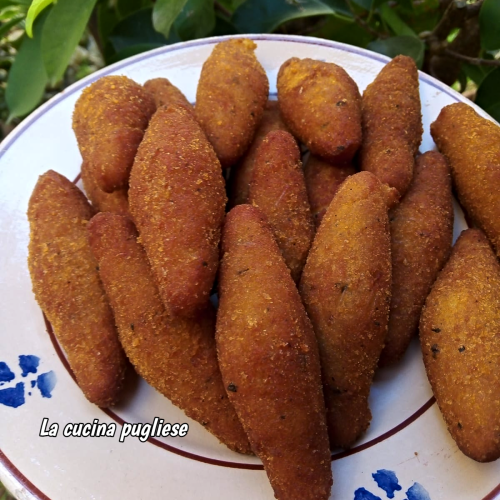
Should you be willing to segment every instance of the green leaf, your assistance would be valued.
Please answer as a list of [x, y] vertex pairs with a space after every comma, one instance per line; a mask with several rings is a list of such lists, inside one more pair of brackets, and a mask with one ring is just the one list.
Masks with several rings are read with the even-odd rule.
[[380, 5], [380, 12], [381, 16], [397, 36], [411, 36], [416, 37], [415, 33], [399, 16], [396, 11], [387, 4]]
[[[383, 4], [388, 2], [390, 0], [351, 0], [353, 3], [364, 9], [368, 11], [371, 11], [376, 8]], [[412, 0], [407, 0], [410, 1]]]
[[24, 19], [24, 15], [20, 15], [18, 16], [13, 18], [0, 26], [0, 39], [4, 37], [12, 28], [18, 24]]
[[497, 102], [496, 104], [489, 106], [487, 110], [486, 110], [490, 116], [492, 116], [496, 121], [500, 123], [500, 102]]
[[[352, 0], [354, 3], [368, 11], [372, 11], [371, 10], [380, 6], [385, 3], [389, 2], [389, 0]], [[405, 4], [409, 2], [411, 4], [412, 0], [402, 0], [397, 3], [400, 4], [402, 3]]]
[[34, 109], [43, 97], [48, 78], [42, 61], [41, 46], [42, 31], [47, 17], [48, 12], [44, 12], [39, 18], [34, 26], [34, 38], [24, 36], [19, 50], [9, 72], [6, 91], [6, 101], [10, 112], [9, 121], [14, 118], [24, 116]]
[[487, 75], [479, 86], [476, 95], [475, 103], [481, 107], [498, 121], [500, 121], [500, 94], [498, 90], [500, 87], [500, 68], [496, 68]]
[[29, 8], [31, 4], [31, 0], [0, 0], [0, 10], [11, 6], [20, 6], [24, 8]]
[[[12, 65], [15, 59], [15, 57], [10, 55], [6, 56], [0, 56], [0, 68], [2, 68], [8, 70]], [[4, 75], [0, 75], [1, 81], [5, 81], [6, 80], [6, 76]]]
[[213, 30], [210, 34], [210, 36], [224, 36], [228, 35], [237, 34], [238, 32], [234, 25], [224, 17], [218, 13], [216, 13], [216, 20], [215, 25]]
[[141, 9], [150, 7], [154, 6], [152, 0], [116, 0], [116, 9], [118, 14], [120, 18], [126, 17]]
[[215, 19], [213, 0], [188, 0], [186, 4], [174, 23], [175, 29], [182, 40], [188, 40], [205, 37], [214, 29], [216, 20]]
[[230, 12], [234, 12], [238, 7], [246, 1], [247, 0], [219, 0], [219, 4], [223, 7]]
[[374, 0], [353, 0], [354, 4], [355, 3], [366, 10], [370, 11], [372, 8], [374, 2], [372, 1]]
[[115, 8], [111, 6], [106, 2], [98, 3], [96, 10], [97, 12], [97, 18], [98, 30], [100, 38], [103, 45], [106, 45], [109, 36], [116, 25], [118, 24], [119, 20], [118, 14]]
[[[116, 25], [108, 39], [117, 53], [134, 46], [139, 46], [143, 47], [147, 45], [151, 46], [150, 48], [158, 47], [170, 43], [174, 43], [181, 40], [173, 32], [168, 40], [154, 29], [152, 21], [152, 8], [146, 8], [134, 13], [121, 21]], [[112, 60], [115, 60], [115, 56], [112, 56]], [[142, 49], [141, 52], [145, 50], [150, 49]]]
[[[414, 12], [414, 8], [413, 1], [411, 0], [398, 0], [398, 6], [404, 11], [408, 13], [412, 13]], [[389, 0], [387, 0], [382, 0], [382, 2], [385, 2]]]
[[311, 36], [329, 39], [361, 47], [365, 47], [374, 37], [352, 19], [340, 18], [338, 16], [328, 15], [324, 24], [310, 34]]
[[484, 0], [484, 1], [479, 14], [481, 45], [483, 49], [488, 51], [495, 50], [500, 48], [500, 2], [497, 0]]
[[156, 31], [163, 34], [165, 37], [169, 37], [172, 25], [177, 17], [181, 12], [188, 0], [157, 0], [153, 9], [153, 25]]
[[8, 22], [9, 21], [13, 18], [18, 16], [21, 15], [23, 16], [23, 20], [26, 16], [26, 10], [24, 6], [14, 5], [16, 6], [10, 6], [3, 9], [0, 9], [0, 21], [4, 22]]
[[446, 38], [446, 42], [448, 42], [448, 44], [454, 41], [458, 35], [460, 31], [460, 28], [456, 28], [452, 29]]
[[163, 46], [163, 44], [145, 43], [143, 44], [131, 45], [118, 52], [114, 54], [109, 59], [108, 64], [112, 64], [116, 62], [150, 50]]
[[58, 0], [51, 11], [45, 24], [42, 36], [42, 55], [44, 64], [52, 86], [62, 77], [68, 65], [74, 51], [79, 42], [82, 37], [92, 12], [97, 0]]
[[412, 28], [415, 33], [420, 33], [423, 31], [432, 31], [441, 18], [441, 15], [439, 9], [439, 0], [424, 0], [417, 2], [412, 2], [412, 11], [410, 12], [406, 9], [402, 8], [398, 12], [401, 18]]
[[352, 18], [352, 12], [348, 4], [347, 0], [322, 0], [322, 2], [332, 9], [333, 13], [345, 16]]
[[26, 32], [29, 37], [33, 37], [33, 26], [34, 22], [43, 10], [56, 0], [33, 0], [28, 11], [26, 19]]
[[0, 0], [0, 9], [3, 9], [10, 6], [22, 6], [28, 8], [29, 8], [32, 2], [32, 0]]
[[490, 66], [478, 65], [474, 65], [466, 63], [462, 63], [461, 67], [467, 76], [469, 78], [475, 82], [479, 86], [483, 81], [486, 76], [494, 70], [494, 67]]
[[459, 86], [459, 92], [462, 93], [466, 90], [468, 80], [466, 74], [463, 70], [463, 68], [460, 68], [460, 70], [457, 81]]
[[341, 0], [297, 0], [279, 1], [257, 0], [248, 0], [236, 10], [231, 20], [237, 29], [242, 33], [270, 33], [280, 26], [284, 22], [300, 18], [328, 14], [340, 13], [350, 15], [350, 11], [345, 6], [345, 2]]
[[376, 40], [368, 44], [367, 48], [374, 51], [388, 56], [392, 58], [401, 54], [409, 56], [415, 60], [418, 68], [421, 68], [423, 62], [425, 47], [424, 43], [419, 38], [411, 36], [398, 36], [381, 40]]

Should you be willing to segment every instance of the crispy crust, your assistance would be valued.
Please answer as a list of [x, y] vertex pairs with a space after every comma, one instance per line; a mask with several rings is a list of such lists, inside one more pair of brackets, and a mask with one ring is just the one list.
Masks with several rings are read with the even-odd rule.
[[342, 165], [332, 165], [313, 155], [310, 155], [304, 169], [304, 174], [308, 197], [316, 229], [318, 228], [326, 212], [331, 201], [342, 183], [347, 177], [356, 173], [356, 170], [352, 164]]
[[480, 230], [470, 229], [463, 232], [454, 247], [450, 259], [439, 275], [425, 304], [420, 323], [420, 337], [426, 371], [438, 404], [450, 433], [462, 452], [471, 458], [480, 462], [490, 462], [500, 457], [500, 340], [500, 266], [484, 234]]
[[343, 68], [335, 64], [309, 59], [299, 59], [294, 57], [284, 62], [279, 71], [277, 83], [279, 105], [283, 119], [294, 135], [308, 147], [312, 153], [331, 163], [349, 163], [361, 144], [362, 137], [361, 122], [361, 98], [357, 85]]
[[487, 119], [481, 117], [469, 106], [463, 103], [457, 103], [443, 108], [437, 119], [431, 126], [431, 134], [439, 149], [446, 157], [450, 164], [453, 180], [460, 202], [470, 217], [485, 233], [500, 257], [500, 198], [499, 194], [500, 176], [500, 127]]
[[390, 214], [392, 265], [393, 283], [388, 332], [385, 346], [380, 359], [380, 365], [386, 365], [398, 361], [406, 350], [412, 338], [417, 332], [420, 314], [426, 298], [438, 273], [446, 262], [451, 252], [454, 216], [452, 202], [450, 171], [445, 158], [437, 152], [431, 151], [417, 157], [413, 182], [403, 200]]
[[397, 189], [400, 195], [404, 196], [412, 180], [414, 164], [414, 157], [418, 150], [423, 132], [419, 91], [418, 70], [412, 58], [400, 55], [396, 57], [383, 68], [374, 81], [365, 90], [362, 101], [363, 113], [363, 142], [360, 155], [362, 169], [373, 173], [384, 183]]
[[94, 212], [82, 192], [63, 176], [53, 171], [48, 171], [39, 178], [29, 202], [28, 217], [30, 224], [30, 238], [28, 263], [36, 299], [52, 325], [55, 335], [65, 351], [70, 365], [78, 384], [89, 401], [103, 407], [117, 403], [128, 363], [119, 343], [112, 312], [97, 272], [97, 263], [91, 253], [87, 239], [86, 226]]
[[81, 177], [85, 193], [92, 204], [96, 212], [111, 212], [123, 215], [129, 215], [127, 192], [129, 187], [117, 190], [111, 193], [106, 193], [99, 188], [87, 163], [84, 161], [81, 167]]
[[268, 133], [274, 130], [282, 130], [289, 131], [281, 118], [278, 102], [269, 100], [266, 105], [262, 118], [258, 127], [251, 145], [239, 163], [231, 168], [231, 172], [229, 182], [229, 203], [231, 208], [237, 205], [248, 203], [248, 192], [257, 150], [261, 143]]
[[389, 310], [391, 279], [390, 239], [384, 186], [369, 172], [361, 172], [346, 179], [332, 201], [313, 242], [302, 276], [300, 287], [302, 297], [316, 334], [319, 345], [330, 441], [331, 447], [349, 448], [367, 428], [371, 419], [371, 413], [368, 406], [368, 398], [374, 373], [386, 336]]
[[223, 168], [231, 167], [241, 158], [250, 145], [260, 121], [268, 98], [269, 86], [267, 75], [255, 56], [256, 43], [248, 39], [241, 38], [218, 43], [203, 65], [198, 85], [195, 110], [197, 118], [216, 153]]
[[300, 278], [314, 234], [314, 226], [309, 204], [298, 146], [294, 138], [287, 132], [278, 130], [270, 132], [262, 142], [257, 151], [249, 191], [249, 203], [258, 208], [264, 215], [273, 232], [286, 264], [290, 268], [292, 277], [296, 283]]
[[216, 436], [230, 448], [243, 453], [251, 453], [250, 445], [235, 412], [226, 395], [217, 361], [214, 336], [215, 328], [215, 315], [213, 307], [208, 303], [206, 308], [192, 318], [179, 318], [165, 310], [144, 251], [137, 241], [137, 232], [131, 220], [123, 216], [108, 213], [95, 215], [88, 226], [90, 246], [99, 264], [99, 273], [113, 309], [121, 343], [127, 355], [137, 371], [146, 381]]
[[155, 102], [156, 108], [167, 105], [173, 104], [182, 106], [194, 113], [194, 109], [182, 92], [167, 79], [165, 78], [157, 78], [146, 81], [143, 85], [144, 89], [151, 94]]
[[218, 247], [226, 200], [223, 179], [219, 162], [213, 150], [192, 114], [183, 107], [174, 105], [160, 108], [153, 117], [138, 151], [130, 177], [129, 201], [131, 213], [139, 231], [164, 303], [174, 313], [188, 316], [206, 304], [213, 284], [219, 261]]
[[313, 331], [297, 291], [270, 230], [257, 209], [249, 205], [238, 205], [227, 216], [222, 240], [224, 254], [220, 272], [220, 302], [217, 319], [216, 339], [220, 366], [225, 386], [256, 454], [261, 458], [277, 499], [284, 500], [317, 500], [329, 498], [332, 482], [330, 459], [317, 346]]
[[73, 127], [83, 159], [88, 165], [94, 179], [99, 188], [108, 193], [126, 187], [135, 155], [149, 121], [156, 108], [152, 96], [138, 84], [124, 76], [107, 76], [101, 78], [84, 90], [76, 103], [73, 115]]

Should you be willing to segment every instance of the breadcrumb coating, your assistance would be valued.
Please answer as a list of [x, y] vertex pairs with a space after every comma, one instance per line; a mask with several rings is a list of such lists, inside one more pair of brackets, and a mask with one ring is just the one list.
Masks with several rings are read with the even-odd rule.
[[332, 165], [317, 157], [311, 154], [304, 168], [304, 174], [308, 197], [316, 229], [318, 228], [331, 202], [343, 181], [348, 177], [355, 174], [356, 170], [353, 165], [349, 164], [343, 165]]
[[28, 263], [35, 297], [51, 324], [58, 340], [65, 352], [78, 384], [89, 401], [102, 407], [110, 406], [118, 401], [128, 363], [119, 342], [112, 311], [99, 278], [96, 261], [91, 252], [87, 237], [86, 226], [94, 212], [84, 195], [76, 186], [63, 176], [50, 170], [39, 178], [29, 201], [28, 214], [30, 225], [30, 237]]
[[311, 152], [329, 162], [338, 164], [350, 162], [361, 144], [362, 137], [361, 122], [361, 98], [357, 85], [343, 68], [335, 64], [309, 59], [299, 59], [294, 57], [284, 62], [279, 71], [277, 80], [278, 100], [283, 120], [295, 136], [309, 148]]
[[255, 56], [256, 45], [251, 39], [239, 38], [218, 43], [203, 65], [197, 89], [195, 112], [200, 124], [217, 155], [223, 168], [231, 167], [244, 155], [252, 141], [263, 114], [269, 92], [269, 85], [266, 73]]
[[226, 201], [225, 188], [219, 161], [200, 127], [190, 112], [181, 106], [173, 105], [166, 107], [160, 107], [153, 117], [138, 151], [130, 177], [129, 202], [130, 210], [147, 254], [165, 306], [174, 313], [189, 316], [197, 309], [205, 306], [215, 278], [219, 262], [219, 242]]
[[425, 304], [420, 323], [420, 337], [426, 371], [438, 404], [450, 433], [462, 452], [469, 457], [480, 462], [489, 462], [500, 458], [500, 340], [500, 266], [484, 234], [478, 229], [468, 229], [461, 234], [454, 247], [450, 259], [439, 275]]
[[288, 132], [277, 130], [269, 133], [261, 143], [256, 154], [249, 190], [248, 203], [258, 208], [264, 215], [273, 232], [286, 264], [290, 268], [292, 277], [295, 282], [299, 281], [314, 234], [314, 226], [306, 189], [299, 149], [295, 140]]
[[156, 108], [163, 106], [172, 104], [184, 106], [188, 110], [194, 113], [194, 109], [183, 93], [166, 78], [157, 78], [146, 81], [143, 85], [144, 89], [151, 94], [155, 102]]
[[124, 215], [128, 215], [129, 211], [128, 206], [128, 187], [116, 190], [111, 193], [107, 193], [101, 190], [95, 181], [93, 174], [88, 164], [84, 161], [81, 167], [81, 177], [85, 193], [92, 204], [96, 212], [111, 212]]
[[439, 149], [449, 161], [452, 173], [452, 178], [461, 204], [474, 223], [483, 230], [500, 257], [500, 197], [499, 193], [500, 179], [500, 126], [480, 116], [469, 106], [463, 103], [457, 103], [444, 107], [437, 119], [431, 126], [431, 134]]
[[413, 181], [407, 193], [399, 205], [389, 213], [391, 234], [392, 274], [393, 280], [388, 332], [385, 346], [382, 352], [379, 365], [393, 364], [403, 356], [413, 336], [417, 333], [420, 314], [426, 298], [438, 273], [449, 258], [452, 244], [454, 215], [452, 201], [450, 170], [444, 157], [437, 152], [431, 151], [416, 158], [415, 173]]
[[346, 179], [333, 199], [318, 230], [305, 265], [299, 289], [316, 334], [319, 346], [328, 425], [331, 447], [350, 448], [368, 427], [371, 419], [368, 398], [375, 369], [386, 338], [391, 290], [391, 264], [389, 228], [387, 211], [386, 186], [382, 185], [374, 175], [368, 172], [361, 172]]
[[262, 214], [251, 205], [238, 205], [228, 214], [223, 233], [223, 258], [220, 271], [220, 302], [217, 317], [216, 339], [220, 366], [226, 390], [246, 431], [253, 449], [262, 461], [276, 498], [280, 500], [325, 500], [329, 498], [332, 482], [332, 475], [318, 352], [315, 336], [294, 283], [285, 264], [269, 227], [264, 223]]
[[92, 175], [100, 189], [108, 193], [126, 187], [135, 155], [149, 121], [156, 108], [153, 98], [144, 88], [125, 76], [105, 76], [84, 89], [76, 103], [73, 115], [73, 128], [83, 160], [88, 163]]
[[401, 55], [396, 57], [385, 66], [364, 92], [362, 100], [363, 116], [363, 142], [360, 154], [361, 169], [373, 173], [384, 183], [397, 189], [401, 197], [405, 195], [413, 177], [414, 159], [421, 141], [423, 132], [419, 89], [418, 70], [412, 58]]
[[226, 395], [217, 361], [215, 341], [215, 312], [210, 303], [195, 316], [188, 318], [178, 317], [166, 310], [162, 302], [145, 253], [137, 240], [137, 232], [131, 220], [126, 217], [109, 213], [103, 213], [95, 216], [88, 225], [90, 246], [99, 264], [99, 273], [113, 309], [121, 343], [128, 357], [138, 373], [153, 387], [179, 407], [190, 417], [199, 422], [230, 448], [243, 453], [251, 453], [250, 445], [235, 412]]
[[261, 143], [268, 133], [274, 130], [288, 130], [281, 117], [279, 109], [278, 102], [269, 100], [266, 105], [262, 118], [258, 127], [251, 145], [239, 163], [231, 168], [229, 183], [229, 203], [231, 208], [237, 205], [248, 203], [248, 192], [257, 150]]

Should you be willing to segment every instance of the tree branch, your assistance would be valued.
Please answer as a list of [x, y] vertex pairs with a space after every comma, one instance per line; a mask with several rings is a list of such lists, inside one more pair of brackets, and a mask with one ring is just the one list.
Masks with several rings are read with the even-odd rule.
[[445, 40], [451, 31], [452, 30], [461, 26], [465, 20], [477, 16], [484, 0], [479, 0], [472, 4], [468, 4], [463, 0], [453, 0], [448, 5], [440, 21], [429, 36], [429, 38], [434, 38], [440, 40]]
[[104, 49], [103, 42], [101, 38], [99, 30], [97, 13], [97, 9], [94, 9], [91, 15], [88, 26], [91, 34], [95, 41], [104, 61]]
[[500, 67], [500, 60], [493, 60], [471, 57], [467, 56], [454, 51], [450, 49], [445, 49], [444, 52], [447, 55], [454, 58], [468, 63], [474, 65], [484, 65], [491, 66]]
[[467, 16], [468, 18], [477, 16], [478, 15], [484, 1], [485, 0], [479, 0], [472, 4], [468, 4], [466, 8], [467, 8]]
[[369, 26], [369, 24], [361, 18], [361, 17], [357, 15], [353, 8], [350, 0], [346, 0], [347, 5], [356, 23], [372, 35], [378, 38], [386, 38], [389, 36], [388, 35], [384, 33], [380, 33]]
[[214, 8], [220, 12], [228, 18], [231, 18], [232, 14], [231, 12], [216, 0], [214, 2]]

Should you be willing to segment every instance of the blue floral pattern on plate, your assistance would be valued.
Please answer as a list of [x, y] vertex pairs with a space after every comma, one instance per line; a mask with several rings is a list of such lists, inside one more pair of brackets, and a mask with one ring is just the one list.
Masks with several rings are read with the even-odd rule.
[[[34, 355], [20, 355], [18, 365], [21, 371], [20, 377], [27, 378], [26, 382], [30, 382], [30, 388], [37, 387], [40, 393], [43, 398], [51, 398], [53, 390], [56, 384], [56, 378], [55, 374], [52, 370], [37, 375], [40, 362], [40, 358]], [[16, 375], [4, 361], [0, 361], [0, 404], [13, 408], [17, 408], [26, 403], [26, 395], [25, 382], [21, 381], [16, 381]], [[28, 390], [27, 395], [31, 396], [32, 392]]]

